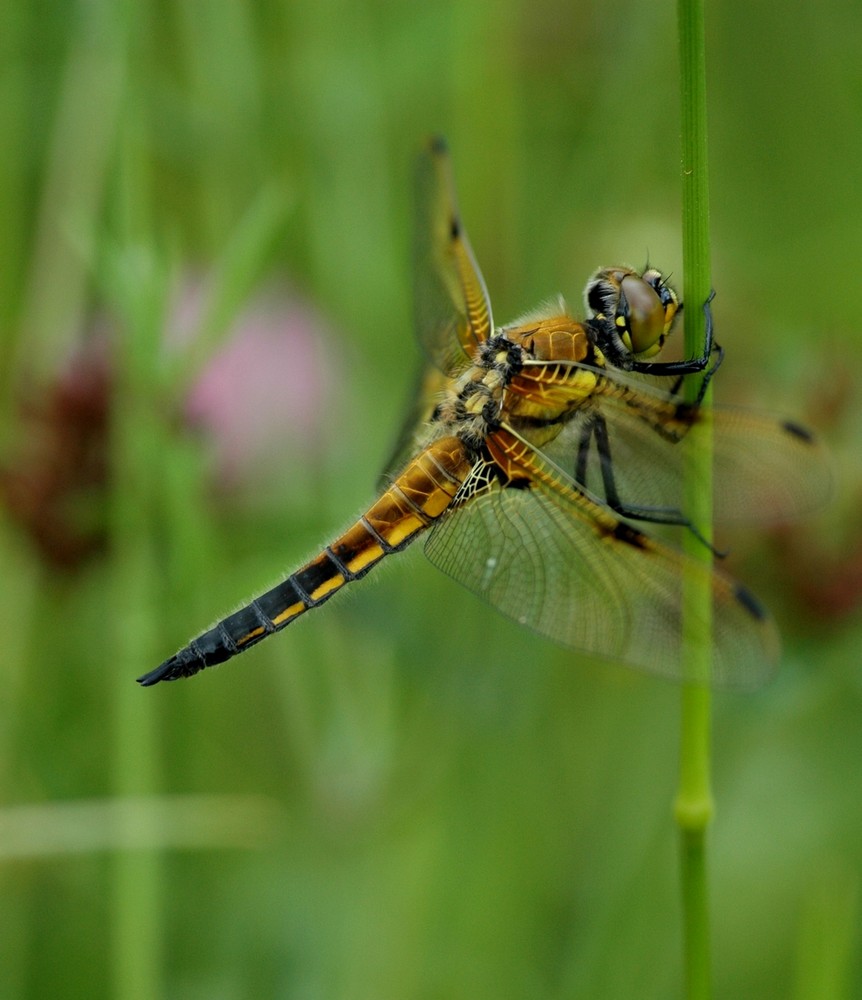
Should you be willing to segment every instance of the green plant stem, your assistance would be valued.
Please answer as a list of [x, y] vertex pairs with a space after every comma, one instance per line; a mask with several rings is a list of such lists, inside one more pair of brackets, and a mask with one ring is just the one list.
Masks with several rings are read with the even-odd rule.
[[[706, 833], [714, 812], [710, 775], [711, 699], [708, 686], [692, 683], [683, 687], [681, 711], [680, 777], [675, 809], [679, 838], [686, 993], [687, 1000], [704, 1000], [711, 995], [710, 929]], [[686, 356], [695, 356], [702, 350], [706, 318], [699, 307], [710, 295], [710, 267], [704, 24], [703, 0], [678, 0], [678, 17], [681, 95], [684, 295], [686, 304]], [[707, 583], [686, 579], [684, 592], [683, 631], [685, 667], [691, 677], [710, 676], [711, 630], [703, 624], [711, 622], [711, 594]], [[708, 539], [711, 522], [711, 448], [707, 445], [694, 456], [686, 481], [685, 510]], [[685, 547], [691, 557], [705, 562], [712, 554], [689, 532]]]
[[145, 196], [150, 180], [145, 160], [137, 154], [142, 127], [131, 96], [124, 108], [113, 208], [118, 239], [114, 244], [106, 240], [100, 276], [119, 322], [113, 356], [115, 376], [111, 418], [111, 547], [114, 574], [113, 617], [115, 632], [110, 668], [113, 675], [113, 791], [118, 803], [130, 803], [118, 813], [118, 840], [122, 845], [112, 856], [112, 932], [113, 996], [120, 1000], [137, 1000], [162, 995], [162, 921], [165, 893], [163, 852], [159, 847], [159, 818], [155, 809], [136, 809], [134, 802], [153, 798], [159, 786], [157, 705], [141, 703], [132, 679], [157, 656], [159, 567], [156, 540], [159, 534], [160, 456], [165, 452], [164, 429], [166, 423], [156, 402], [159, 397], [159, 359], [170, 284], [167, 266], [153, 247]]
[[[159, 283], [142, 248], [128, 247], [115, 251], [117, 282], [115, 302], [123, 317], [122, 345], [117, 351], [117, 382], [112, 417], [112, 470], [113, 474], [111, 536], [114, 567], [114, 621], [116, 630], [110, 667], [114, 673], [113, 789], [119, 802], [151, 798], [159, 787], [156, 705], [142, 703], [131, 680], [156, 657], [158, 628], [155, 610], [159, 576], [154, 539], [157, 532], [156, 500], [158, 457], [163, 449], [160, 415], [154, 405], [154, 356], [160, 330], [153, 304], [162, 301]], [[155, 846], [160, 838], [156, 810], [130, 808], [119, 811], [118, 839], [123, 845], [143, 840], [144, 848], [121, 847], [114, 853], [112, 911], [114, 994], [120, 1000], [140, 1000], [161, 994], [161, 917], [165, 895], [162, 851]]]

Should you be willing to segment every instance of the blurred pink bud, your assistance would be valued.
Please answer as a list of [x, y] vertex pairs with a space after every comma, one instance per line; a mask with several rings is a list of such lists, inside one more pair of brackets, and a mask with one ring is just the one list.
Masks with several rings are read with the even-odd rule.
[[[293, 462], [314, 460], [327, 445], [327, 432], [333, 425], [337, 382], [335, 338], [320, 315], [311, 305], [282, 288], [259, 295], [239, 314], [223, 344], [207, 362], [190, 391], [182, 412], [188, 423], [206, 434], [214, 447], [218, 484], [229, 489], [267, 478]], [[189, 285], [174, 317], [178, 339], [184, 339], [200, 317], [204, 302], [198, 288]]]

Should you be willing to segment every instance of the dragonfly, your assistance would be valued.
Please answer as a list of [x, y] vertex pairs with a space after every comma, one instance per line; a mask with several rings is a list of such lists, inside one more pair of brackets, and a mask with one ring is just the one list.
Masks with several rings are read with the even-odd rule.
[[[689, 531], [716, 557], [705, 532], [685, 511], [691, 454], [713, 442], [712, 504], [716, 520], [781, 522], [818, 506], [827, 494], [829, 475], [824, 450], [813, 433], [795, 420], [703, 404], [705, 388], [724, 356], [714, 339], [709, 301], [703, 350], [696, 358], [663, 361], [658, 358], [683, 305], [659, 269], [600, 268], [586, 284], [584, 320], [574, 319], [562, 298], [496, 328], [486, 286], [460, 217], [447, 145], [435, 138], [421, 152], [416, 175], [415, 319], [424, 361], [411, 411], [381, 483], [378, 498], [350, 527], [282, 582], [204, 632], [138, 681], [145, 686], [189, 676], [234, 657], [311, 611], [423, 536], [430, 561], [512, 620], [566, 647], [678, 680], [734, 687], [756, 686], [768, 677], [778, 661], [780, 642], [774, 621], [753, 593], [709, 559], [695, 559], [663, 534]], [[693, 675], [681, 644], [684, 624], [711, 633], [711, 666]], [[688, 585], [708, 595], [700, 610], [683, 596]], [[686, 388], [693, 379], [701, 380], [696, 394]]]

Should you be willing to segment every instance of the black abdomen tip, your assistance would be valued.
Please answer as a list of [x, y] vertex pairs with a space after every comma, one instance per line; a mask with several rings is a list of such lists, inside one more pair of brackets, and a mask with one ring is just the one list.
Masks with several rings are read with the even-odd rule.
[[163, 680], [173, 680], [183, 675], [177, 671], [176, 657], [173, 657], [157, 668], [137, 678], [137, 683], [144, 687], [152, 686]]
[[137, 678], [137, 682], [144, 687], [152, 686], [162, 681], [171, 681], [192, 676], [208, 665], [191, 647], [186, 647], [153, 670]]

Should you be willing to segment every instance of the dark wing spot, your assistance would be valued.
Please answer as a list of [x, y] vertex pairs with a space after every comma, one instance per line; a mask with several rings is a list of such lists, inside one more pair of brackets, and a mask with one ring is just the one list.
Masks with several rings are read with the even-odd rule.
[[617, 522], [617, 523], [612, 533], [615, 538], [639, 549], [644, 549], [648, 547], [647, 542], [647, 537], [641, 532], [624, 522]]
[[737, 583], [734, 589], [734, 594], [737, 600], [751, 615], [751, 616], [759, 621], [765, 621], [768, 616], [766, 610], [752, 593], [741, 584]]
[[692, 426], [699, 422], [701, 418], [701, 406], [688, 402], [682, 402], [676, 405], [674, 416], [680, 423], [684, 423]]
[[782, 428], [793, 436], [807, 443], [813, 444], [815, 440], [813, 433], [809, 429], [793, 421], [788, 420], [781, 423]]
[[460, 237], [461, 233], [461, 226], [459, 218], [453, 215], [450, 219], [450, 238], [454, 240]]

